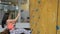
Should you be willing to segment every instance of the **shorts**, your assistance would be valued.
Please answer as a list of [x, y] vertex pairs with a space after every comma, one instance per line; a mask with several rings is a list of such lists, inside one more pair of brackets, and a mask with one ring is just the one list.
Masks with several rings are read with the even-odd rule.
[[24, 29], [17, 28], [17, 29], [12, 30], [11, 29], [10, 34], [23, 34], [21, 33], [26, 34], [31, 34], [30, 31], [28, 31]]

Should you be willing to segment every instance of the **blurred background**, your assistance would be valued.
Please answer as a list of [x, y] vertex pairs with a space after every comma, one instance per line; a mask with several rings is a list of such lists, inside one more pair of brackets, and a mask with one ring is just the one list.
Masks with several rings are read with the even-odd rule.
[[1, 28], [1, 24], [2, 20], [3, 17], [6, 12], [10, 12], [10, 15], [8, 16], [11, 16], [11, 19], [14, 19], [20, 11], [20, 16], [18, 20], [17, 19], [16, 28], [21, 28], [30, 29], [30, 25], [29, 20], [30, 20], [29, 11], [29, 0], [0, 0], [0, 31], [5, 30]]

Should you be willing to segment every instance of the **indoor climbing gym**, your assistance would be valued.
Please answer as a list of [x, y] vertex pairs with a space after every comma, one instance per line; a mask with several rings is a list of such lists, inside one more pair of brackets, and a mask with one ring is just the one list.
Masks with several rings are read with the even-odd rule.
[[0, 0], [0, 34], [60, 34], [60, 11], [59, 13], [60, 9], [60, 0]]

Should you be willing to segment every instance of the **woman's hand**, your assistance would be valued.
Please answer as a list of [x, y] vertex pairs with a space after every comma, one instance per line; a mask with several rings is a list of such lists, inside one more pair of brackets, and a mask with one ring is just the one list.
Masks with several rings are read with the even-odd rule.
[[18, 13], [17, 17], [15, 18], [16, 22], [17, 20], [20, 15], [20, 13]]
[[20, 12], [19, 11], [18, 16], [20, 16]]

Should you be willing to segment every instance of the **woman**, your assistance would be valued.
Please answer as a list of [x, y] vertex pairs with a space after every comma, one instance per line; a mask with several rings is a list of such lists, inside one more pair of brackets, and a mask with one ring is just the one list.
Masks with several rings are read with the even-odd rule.
[[[17, 20], [20, 15], [20, 13], [18, 13], [17, 17], [14, 19], [10, 19], [9, 13], [5, 15], [8, 15], [3, 18], [7, 18], [2, 20], [4, 21], [5, 20], [4, 24], [5, 22], [7, 27], [3, 32], [2, 33], [2, 34], [30, 34], [30, 32], [22, 28], [16, 28], [14, 27]], [[7, 32], [8, 32], [9, 33], [7, 33]]]
[[6, 24], [7, 24], [7, 28], [10, 30], [14, 29], [14, 26], [17, 20], [20, 15], [20, 13], [18, 13], [17, 17], [14, 19], [7, 19]]
[[[9, 14], [11, 13], [5, 13], [5, 14], [2, 21], [2, 27], [4, 28], [5, 23], [7, 27], [6, 31], [7, 29], [8, 33], [9, 31], [14, 29], [14, 26], [17, 20], [20, 15], [20, 13], [18, 13], [17, 17], [14, 19], [10, 19], [10, 18]], [[9, 32], [8, 34], [10, 34]]]

